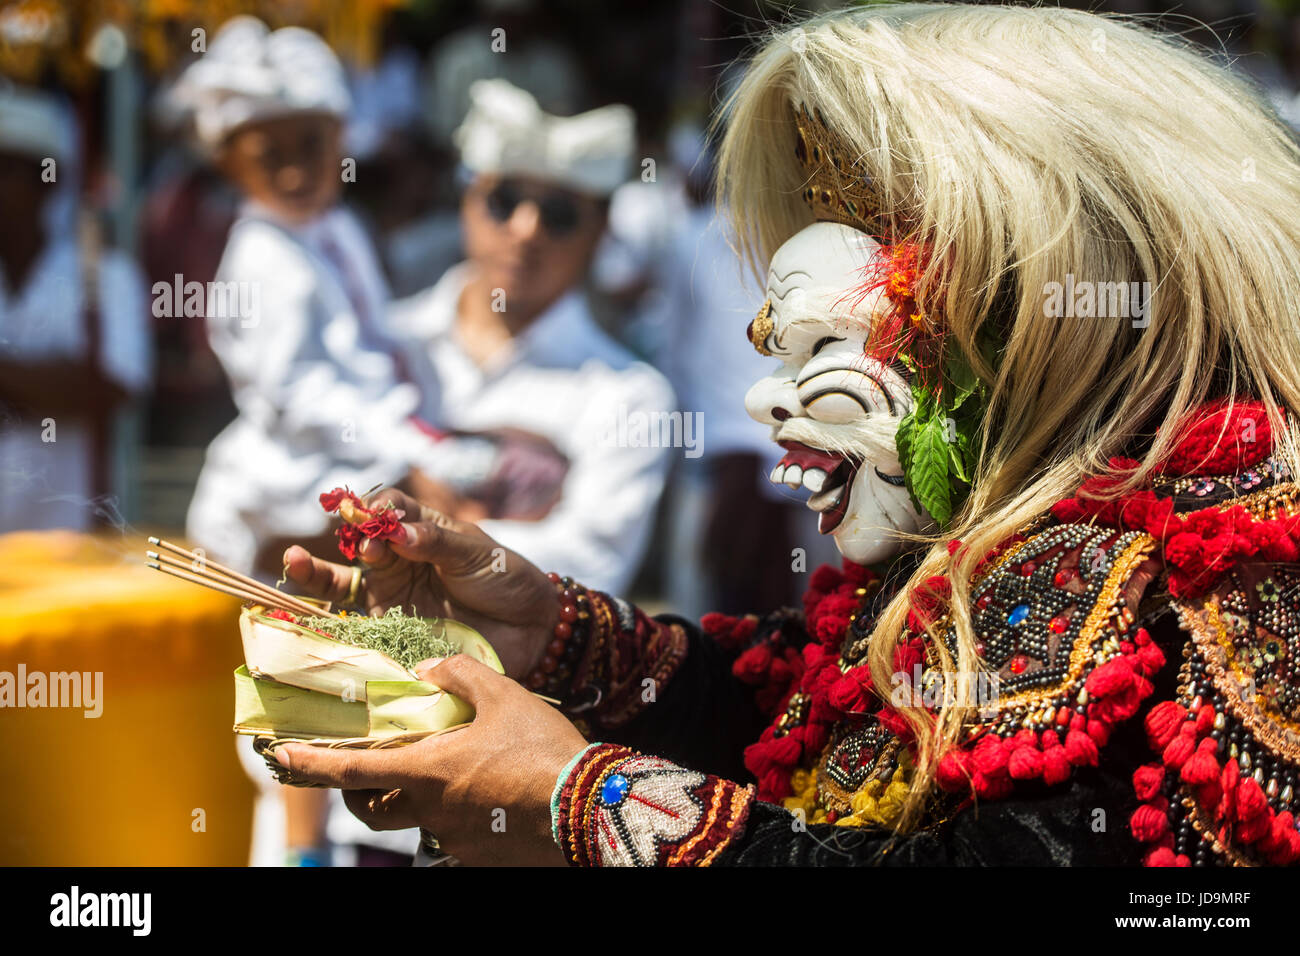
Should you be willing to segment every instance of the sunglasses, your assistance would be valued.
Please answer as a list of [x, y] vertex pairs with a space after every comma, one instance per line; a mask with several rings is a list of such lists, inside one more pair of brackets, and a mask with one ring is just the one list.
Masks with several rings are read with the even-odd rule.
[[509, 221], [517, 208], [522, 202], [531, 200], [537, 204], [541, 224], [547, 233], [554, 238], [562, 238], [574, 233], [582, 219], [582, 211], [576, 198], [564, 192], [553, 191], [530, 194], [514, 182], [507, 180], [496, 184], [485, 196], [486, 208], [495, 222], [503, 224]]

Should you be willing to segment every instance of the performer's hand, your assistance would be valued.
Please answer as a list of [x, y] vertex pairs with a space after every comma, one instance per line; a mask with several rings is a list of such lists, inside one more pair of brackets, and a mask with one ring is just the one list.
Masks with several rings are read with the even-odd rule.
[[[424, 617], [450, 617], [478, 630], [495, 648], [508, 675], [519, 680], [539, 662], [558, 619], [559, 601], [556, 589], [544, 573], [521, 556], [506, 549], [473, 524], [454, 519], [397, 491], [387, 490], [371, 497], [365, 505], [372, 509], [391, 504], [405, 512], [405, 542], [365, 539], [358, 552], [366, 571], [357, 595], [358, 603], [376, 615], [395, 605]], [[284, 551], [285, 574], [303, 593], [337, 602], [347, 599], [352, 582], [353, 568], [314, 557], [297, 545]]]
[[443, 849], [466, 864], [562, 865], [563, 858], [550, 833], [550, 799], [559, 773], [588, 743], [561, 713], [543, 702], [520, 685], [463, 654], [439, 662], [425, 661], [416, 668], [420, 678], [460, 697], [475, 706], [476, 718], [466, 728], [401, 747], [375, 750], [330, 749], [301, 743], [277, 747], [276, 756], [288, 769], [293, 782], [316, 783], [342, 789], [348, 809], [375, 831], [422, 826], [436, 835]]

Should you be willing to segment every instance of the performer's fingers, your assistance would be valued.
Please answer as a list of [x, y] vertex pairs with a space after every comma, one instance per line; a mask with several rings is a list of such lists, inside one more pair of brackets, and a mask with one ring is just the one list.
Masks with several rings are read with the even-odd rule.
[[484, 664], [465, 654], [459, 654], [446, 659], [425, 661], [416, 665], [416, 674], [423, 680], [468, 702], [481, 714], [486, 712], [497, 698], [514, 682]]
[[382, 539], [371, 539], [367, 538], [362, 541], [358, 548], [357, 554], [370, 571], [383, 571], [398, 563], [400, 559], [388, 545], [388, 542]]
[[419, 825], [412, 802], [404, 789], [396, 789], [391, 791], [368, 790], [342, 792], [345, 805], [354, 816], [373, 830], [396, 830], [405, 829]]
[[275, 748], [275, 758], [289, 771], [290, 783], [315, 783], [343, 790], [392, 790], [409, 783], [412, 778], [407, 767], [411, 757], [403, 752], [406, 748], [371, 750], [353, 750], [301, 744], [288, 744]]
[[424, 507], [418, 500], [395, 488], [386, 488], [381, 490], [367, 499], [365, 505], [368, 510], [376, 511], [391, 507], [403, 511], [405, 520], [413, 522], [423, 519], [422, 511]]
[[387, 542], [390, 549], [400, 557], [415, 561], [473, 568], [482, 563], [491, 550], [484, 547], [484, 541], [492, 542], [486, 535], [472, 536], [467, 532], [473, 525], [464, 525], [447, 515], [425, 508], [425, 515], [432, 515], [432, 519], [403, 525], [406, 532], [406, 542]]
[[349, 595], [353, 573], [351, 568], [316, 558], [299, 545], [293, 545], [286, 550], [283, 557], [286, 577], [300, 590], [307, 595], [335, 602], [342, 601]]

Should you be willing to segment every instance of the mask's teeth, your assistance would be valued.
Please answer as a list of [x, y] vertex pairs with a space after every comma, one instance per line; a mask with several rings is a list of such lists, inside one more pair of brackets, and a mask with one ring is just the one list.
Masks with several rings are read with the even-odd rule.
[[773, 469], [769, 477], [770, 482], [777, 484], [782, 483], [785, 470], [785, 465], [778, 463]]
[[784, 484], [794, 489], [798, 489], [801, 485], [803, 476], [803, 469], [798, 465], [788, 465], [785, 470], [783, 480]]
[[803, 472], [802, 481], [803, 486], [809, 490], [815, 493], [822, 491], [826, 481], [827, 473], [820, 469], [810, 468]]

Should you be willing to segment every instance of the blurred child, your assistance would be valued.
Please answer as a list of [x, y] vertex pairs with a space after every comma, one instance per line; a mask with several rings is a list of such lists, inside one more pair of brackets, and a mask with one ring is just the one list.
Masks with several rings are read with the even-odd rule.
[[409, 420], [418, 400], [414, 386], [405, 384], [379, 328], [388, 293], [371, 244], [353, 215], [338, 205], [346, 164], [339, 147], [350, 99], [340, 63], [321, 39], [308, 31], [291, 27], [273, 32], [255, 18], [239, 17], [225, 24], [204, 55], [180, 79], [176, 95], [192, 109], [195, 130], [221, 172], [241, 191], [244, 201], [208, 295], [207, 320], [210, 341], [229, 378], [238, 417], [210, 446], [188, 517], [188, 534], [214, 557], [238, 568], [277, 576], [284, 547], [292, 541], [326, 547], [329, 523], [316, 498], [321, 491], [344, 484], [362, 491], [375, 484], [401, 482], [431, 441]]

